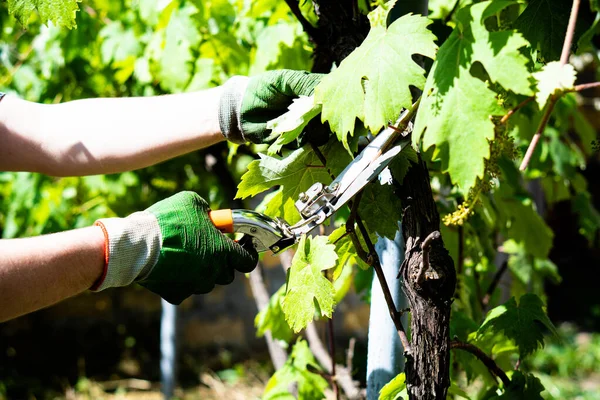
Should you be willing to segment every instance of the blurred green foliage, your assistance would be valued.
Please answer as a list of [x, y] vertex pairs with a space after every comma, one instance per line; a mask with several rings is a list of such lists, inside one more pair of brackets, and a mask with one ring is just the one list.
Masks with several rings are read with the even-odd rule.
[[[37, 102], [52, 103], [92, 97], [142, 96], [200, 90], [221, 84], [234, 74], [254, 74], [275, 68], [311, 69], [311, 49], [297, 22], [284, 3], [275, 1], [162, 1], [154, 0], [128, 1], [97, 0], [83, 3], [76, 15], [77, 30], [41, 25], [36, 13], [32, 14], [27, 29], [9, 15], [6, 2], [0, 5], [0, 90]], [[0, 232], [4, 238], [29, 236], [91, 225], [97, 218], [124, 215], [144, 208], [180, 190], [196, 190], [215, 207], [230, 205], [236, 183], [252, 157], [248, 150], [238, 153], [222, 145], [182, 157], [142, 170], [113, 175], [76, 178], [54, 178], [38, 174], [0, 172]]]
[[525, 364], [525, 368], [534, 371], [546, 389], [546, 399], [570, 399], [593, 400], [600, 399], [600, 334], [596, 333], [580, 332], [574, 325], [564, 324], [559, 327], [559, 336], [548, 339], [545, 348], [535, 353]]
[[[52, 103], [95, 97], [144, 96], [200, 90], [218, 85], [234, 74], [256, 74], [272, 68], [311, 69], [312, 46], [283, 0], [123, 0], [91, 0], [81, 4], [76, 16], [77, 29], [70, 30], [40, 23], [39, 15], [32, 13], [26, 30], [8, 12], [7, 3], [0, 3], [0, 89], [32, 101]], [[497, 310], [511, 310], [506, 317], [516, 314], [517, 306], [504, 300], [498, 290], [491, 292], [486, 306], [481, 301], [496, 272], [498, 251], [505, 252], [512, 283], [504, 293], [519, 299], [531, 292], [545, 300], [544, 282], [561, 282], [556, 265], [548, 259], [555, 235], [540, 215], [528, 181], [538, 180], [549, 209], [561, 201], [569, 203], [577, 217], [578, 230], [591, 246], [597, 245], [600, 215], [592, 204], [588, 184], [582, 173], [589, 161], [599, 157], [592, 145], [597, 133], [579, 109], [577, 96], [569, 93], [560, 100], [527, 171], [521, 175], [513, 158], [524, 153], [542, 115], [533, 101], [512, 117], [504, 132], [494, 131], [498, 143], [512, 152], [490, 150], [494, 157], [473, 198], [452, 184], [441, 163], [429, 151], [423, 154], [429, 163], [433, 190], [441, 215], [452, 214], [468, 198], [474, 214], [460, 219], [462, 225], [442, 226], [443, 239], [458, 268], [459, 289], [453, 304], [452, 331], [459, 339], [477, 344], [506, 371], [512, 371], [520, 356], [514, 340], [529, 329], [526, 323], [514, 328], [509, 321], [481, 336], [479, 326]], [[112, 175], [71, 178], [57, 178], [31, 173], [0, 172], [0, 233], [3, 238], [30, 236], [90, 225], [96, 218], [127, 215], [181, 190], [194, 190], [207, 199], [213, 208], [231, 205], [236, 186], [257, 151], [266, 151], [266, 147], [221, 145], [141, 170]], [[524, 367], [536, 376], [513, 374], [534, 393], [538, 387], [536, 377], [546, 386], [545, 398], [598, 398], [597, 391], [585, 389], [584, 381], [598, 379], [600, 337], [578, 334], [571, 328], [561, 329], [562, 342], [551, 336], [546, 348], [523, 360]], [[456, 352], [452, 354], [460, 369], [453, 369], [453, 379], [474, 398], [490, 398], [498, 388], [485, 368], [469, 354]], [[308, 370], [316, 365], [303, 342], [298, 342], [295, 352], [282, 371], [271, 380], [272, 395], [285, 391], [299, 370], [311, 394], [326, 387], [319, 376]], [[456, 27], [455, 3], [463, 7], [473, 2], [431, 1], [434, 24]], [[268, 309], [257, 318], [260, 331], [287, 326], [279, 309], [278, 291]], [[493, 83], [488, 88], [505, 111], [514, 107], [524, 99]], [[372, 271], [356, 270], [354, 284], [359, 292], [366, 289], [368, 300]], [[540, 67], [532, 45], [523, 49], [527, 56], [527, 69], [532, 71]], [[527, 323], [545, 322], [543, 303], [536, 297], [535, 318], [528, 318]], [[317, 20], [309, 2], [302, 2], [301, 10], [312, 24]], [[533, 348], [538, 346], [543, 331], [536, 326]], [[508, 32], [510, 21], [497, 16], [497, 23]], [[292, 334], [285, 328], [279, 335], [291, 342]], [[360, 1], [360, 10], [367, 12], [370, 2]], [[85, 391], [90, 382], [82, 380], [78, 387]], [[531, 0], [530, 7], [541, 2]], [[464, 147], [470, 143], [452, 143]]]

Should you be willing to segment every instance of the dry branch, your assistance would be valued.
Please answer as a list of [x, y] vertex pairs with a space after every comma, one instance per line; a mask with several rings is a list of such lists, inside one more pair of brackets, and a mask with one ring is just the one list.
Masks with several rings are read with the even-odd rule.
[[492, 358], [487, 355], [480, 349], [476, 346], [472, 344], [463, 342], [458, 340], [453, 340], [450, 344], [450, 349], [460, 349], [468, 352], [472, 354], [480, 360], [488, 369], [493, 376], [500, 378], [506, 388], [510, 384], [510, 380], [503, 370], [500, 368], [498, 366]]
[[324, 367], [327, 372], [332, 375], [333, 380], [337, 382], [344, 393], [351, 400], [357, 400], [362, 398], [359, 382], [353, 380], [350, 369], [340, 364], [335, 364], [335, 375], [333, 375], [332, 365], [333, 363], [332, 359], [325, 348], [321, 340], [313, 323], [306, 328], [305, 332], [310, 348], [320, 365]]
[[[250, 273], [249, 280], [251, 288], [258, 310], [262, 310], [267, 307], [270, 299], [270, 297], [266, 288], [262, 275], [262, 267], [259, 261], [255, 269], [255, 270]], [[276, 370], [280, 369], [285, 363], [287, 359], [287, 354], [280, 344], [273, 339], [270, 331], [266, 331], [264, 336], [267, 343], [269, 353], [275, 369]]]

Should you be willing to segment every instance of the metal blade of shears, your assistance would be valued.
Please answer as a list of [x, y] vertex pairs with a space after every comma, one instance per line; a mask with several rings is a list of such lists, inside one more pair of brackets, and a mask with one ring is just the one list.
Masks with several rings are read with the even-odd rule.
[[[389, 150], [382, 154], [364, 168], [358, 175], [354, 176], [352, 170], [345, 174], [343, 173], [338, 177], [340, 186], [339, 193], [335, 206], [336, 211], [362, 190], [369, 182], [373, 181], [406, 146], [410, 144], [410, 138], [405, 138], [395, 145]], [[371, 142], [364, 150], [376, 150], [378, 146], [369, 147], [375, 142]], [[369, 151], [366, 156], [368, 158], [373, 151]]]
[[[299, 199], [295, 205], [304, 219], [290, 228], [298, 236], [309, 232], [317, 226], [343, 206], [370, 182], [375, 179], [406, 146], [410, 145], [411, 139], [406, 135], [396, 143], [394, 143], [399, 135], [396, 129], [389, 127], [381, 131], [344, 170], [330, 185], [325, 186], [321, 183], [315, 183], [305, 192], [300, 194]], [[408, 111], [405, 111], [398, 120], [402, 120]], [[411, 128], [407, 128], [408, 133]]]
[[[303, 219], [293, 226], [280, 219], [274, 219], [251, 210], [219, 210], [210, 212], [210, 217], [216, 228], [225, 233], [245, 233], [244, 237], [240, 240], [240, 244], [253, 246], [259, 253], [268, 249], [276, 253], [296, 243], [302, 234], [306, 234], [322, 223], [361, 191], [367, 184], [375, 179], [404, 148], [410, 145], [410, 138], [403, 132], [402, 138], [396, 142], [400, 134], [396, 129], [388, 127], [382, 130], [340, 174], [331, 184], [326, 186], [319, 182], [314, 183], [306, 192], [300, 194], [299, 198], [295, 205]], [[407, 117], [407, 111], [400, 115], [399, 122]], [[405, 132], [410, 132], [410, 126]]]

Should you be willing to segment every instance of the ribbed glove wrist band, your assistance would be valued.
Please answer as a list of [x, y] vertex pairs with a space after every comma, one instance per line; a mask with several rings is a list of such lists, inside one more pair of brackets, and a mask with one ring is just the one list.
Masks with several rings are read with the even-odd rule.
[[162, 241], [160, 228], [156, 217], [149, 212], [143, 211], [132, 214], [126, 218], [116, 218], [100, 219], [94, 224], [101, 227], [105, 236], [105, 249], [107, 262], [103, 276], [94, 285], [90, 290], [99, 291], [111, 287], [126, 286], [137, 280], [145, 278], [150, 272], [158, 260]]
[[242, 144], [247, 142], [243, 135], [241, 127], [240, 114], [242, 100], [248, 83], [249, 78], [242, 76], [234, 76], [227, 81], [223, 86], [223, 94], [221, 95], [219, 107], [218, 116], [221, 131], [227, 140], [238, 144]]

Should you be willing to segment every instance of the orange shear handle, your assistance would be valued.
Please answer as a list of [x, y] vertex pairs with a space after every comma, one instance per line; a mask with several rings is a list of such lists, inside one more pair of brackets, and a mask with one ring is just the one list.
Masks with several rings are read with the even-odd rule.
[[223, 233], [234, 233], [233, 214], [231, 209], [223, 209], [221, 210], [209, 211], [209, 217], [217, 229]]

